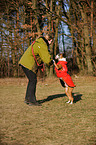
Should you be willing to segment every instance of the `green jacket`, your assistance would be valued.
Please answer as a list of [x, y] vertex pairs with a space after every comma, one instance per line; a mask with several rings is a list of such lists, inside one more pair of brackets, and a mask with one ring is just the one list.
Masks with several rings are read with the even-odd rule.
[[[43, 62], [49, 65], [51, 61], [51, 56], [48, 51], [48, 46], [44, 38], [40, 37], [41, 38], [36, 39], [35, 43], [33, 44], [33, 48], [34, 54], [36, 58], [36, 59], [40, 65], [42, 62]], [[38, 67], [36, 62], [32, 53], [32, 44], [31, 44], [22, 56], [19, 62], [19, 64], [20, 64], [29, 69], [29, 70], [33, 70], [31, 71], [36, 72]]]

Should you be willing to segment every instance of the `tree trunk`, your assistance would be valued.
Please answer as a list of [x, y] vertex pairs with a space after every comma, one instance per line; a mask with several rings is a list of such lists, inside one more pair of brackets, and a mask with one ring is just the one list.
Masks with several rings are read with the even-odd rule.
[[[55, 31], [55, 42], [54, 55], [55, 55], [59, 52], [58, 43], [58, 28], [59, 22], [59, 18], [57, 18], [55, 22], [56, 26]], [[57, 6], [56, 4], [56, 8], [55, 11], [56, 11], [58, 16], [59, 16], [60, 8], [60, 3], [59, 1]]]
[[1, 26], [0, 28], [1, 36], [1, 41], [0, 45], [1, 49], [0, 54], [0, 71], [1, 69], [0, 73], [0, 77], [3, 77], [3, 35], [1, 30]]
[[87, 17], [86, 13], [82, 10], [81, 9], [81, 13], [84, 24], [83, 30], [84, 38], [85, 43], [84, 41], [85, 45], [86, 56], [87, 70], [88, 68], [87, 72], [88, 70], [88, 74], [92, 74], [93, 70], [93, 68], [91, 60], [91, 48], [90, 44], [89, 33], [88, 24]]

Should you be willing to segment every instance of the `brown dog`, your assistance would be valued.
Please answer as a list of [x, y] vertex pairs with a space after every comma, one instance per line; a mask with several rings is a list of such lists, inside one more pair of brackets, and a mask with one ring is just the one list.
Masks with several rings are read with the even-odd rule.
[[[56, 72], [57, 76], [58, 78], [59, 76], [60, 81], [62, 86], [65, 87], [65, 92], [67, 96], [69, 99], [69, 101], [67, 103], [73, 104], [74, 99], [72, 95], [72, 91], [73, 91], [75, 85], [74, 84], [70, 76], [67, 72], [67, 66], [63, 65], [63, 62], [61, 64], [59, 63], [56, 64], [56, 62], [54, 60], [55, 70], [57, 73]], [[61, 54], [60, 56], [61, 56], [60, 60], [61, 59], [60, 61], [64, 60], [62, 61], [65, 61], [65, 60], [61, 58], [63, 58]], [[69, 85], [71, 82], [72, 86]]]

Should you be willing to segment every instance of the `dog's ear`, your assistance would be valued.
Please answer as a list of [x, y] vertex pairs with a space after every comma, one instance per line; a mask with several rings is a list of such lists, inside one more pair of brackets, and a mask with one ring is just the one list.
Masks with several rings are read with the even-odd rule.
[[59, 59], [60, 57], [58, 53], [55, 57], [55, 59]]

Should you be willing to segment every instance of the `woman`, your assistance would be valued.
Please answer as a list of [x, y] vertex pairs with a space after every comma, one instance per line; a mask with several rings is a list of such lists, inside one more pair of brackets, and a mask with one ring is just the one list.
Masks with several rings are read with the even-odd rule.
[[50, 43], [51, 45], [52, 39], [51, 35], [47, 35], [49, 34], [45, 35], [45, 37], [42, 37], [42, 36], [36, 39], [33, 44], [30, 45], [21, 58], [19, 62], [19, 66], [20, 64], [22, 68], [29, 81], [28, 84], [26, 92], [25, 101], [25, 103], [31, 105], [29, 106], [34, 105], [39, 106], [42, 105], [38, 103], [36, 99], [36, 95], [35, 97], [36, 91], [37, 77], [37, 73], [38, 69], [42, 67], [43, 66], [43, 62], [49, 65], [51, 65], [52, 64], [51, 55], [50, 55], [48, 50]]

